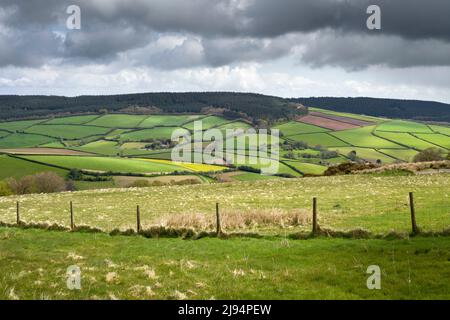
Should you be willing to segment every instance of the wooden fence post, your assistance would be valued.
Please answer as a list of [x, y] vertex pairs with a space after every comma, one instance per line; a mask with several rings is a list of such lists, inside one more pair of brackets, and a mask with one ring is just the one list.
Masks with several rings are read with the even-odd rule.
[[141, 206], [137, 205], [137, 232], [139, 233], [141, 230], [140, 212], [140, 207]]
[[217, 231], [217, 236], [220, 236], [222, 232], [221, 227], [220, 215], [219, 208], [219, 203], [216, 203], [216, 224], [217, 228], [216, 233]]
[[16, 222], [18, 226], [20, 223], [20, 208], [19, 201], [17, 201], [16, 204]]
[[72, 231], [73, 231], [75, 227], [74, 223], [74, 219], [73, 204], [71, 200], [70, 203], [70, 226]]
[[415, 213], [414, 196], [413, 192], [410, 192], [409, 195], [409, 199], [411, 218], [412, 226], [412, 230], [413, 234], [418, 234], [419, 232], [419, 230], [417, 226]]
[[315, 196], [313, 199], [313, 231], [312, 229], [313, 234], [316, 234], [318, 231], [317, 212], [317, 199]]

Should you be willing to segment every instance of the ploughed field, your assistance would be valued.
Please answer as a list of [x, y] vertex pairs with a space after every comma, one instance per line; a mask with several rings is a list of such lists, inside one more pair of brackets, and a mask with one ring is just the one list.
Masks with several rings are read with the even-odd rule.
[[[210, 115], [149, 115], [108, 114], [104, 115], [85, 115], [35, 120], [0, 122], [0, 152], [5, 153], [0, 158], [0, 178], [17, 177], [33, 172], [54, 171], [62, 175], [72, 168], [102, 172], [112, 172], [117, 175], [140, 174], [171, 174], [175, 172], [197, 173], [222, 171], [228, 168], [222, 166], [211, 166], [199, 164], [193, 167], [171, 162], [172, 145], [166, 145], [174, 130], [179, 129], [193, 133], [195, 121], [202, 121], [202, 130], [217, 129], [225, 133], [227, 129], [247, 129], [252, 127], [249, 123], [238, 120], [229, 120], [222, 117]], [[450, 128], [443, 126], [341, 113], [311, 108], [310, 115], [291, 121], [277, 124], [273, 127], [280, 130], [282, 136], [281, 143], [290, 144], [303, 143], [304, 147], [288, 153], [282, 147], [279, 159], [279, 173], [293, 177], [299, 177], [306, 174], [321, 175], [328, 166], [347, 161], [350, 153], [355, 153], [357, 157], [368, 161], [385, 163], [410, 162], [419, 151], [432, 147], [439, 149], [444, 155], [450, 151]], [[235, 150], [233, 154], [228, 154], [228, 160], [238, 166], [249, 166], [260, 170], [263, 164], [248, 153], [255, 148], [254, 142], [248, 141], [243, 150]], [[231, 180], [237, 181], [250, 179], [255, 180], [257, 175], [241, 172], [230, 176]], [[324, 158], [320, 156], [320, 151], [336, 151], [334, 156]], [[192, 162], [196, 153], [191, 153], [190, 157]], [[23, 170], [27, 161], [30, 168]], [[148, 146], [157, 140], [157, 146]], [[164, 163], [154, 160], [167, 160]], [[227, 140], [236, 138], [227, 136]], [[205, 140], [204, 147], [209, 144]]]

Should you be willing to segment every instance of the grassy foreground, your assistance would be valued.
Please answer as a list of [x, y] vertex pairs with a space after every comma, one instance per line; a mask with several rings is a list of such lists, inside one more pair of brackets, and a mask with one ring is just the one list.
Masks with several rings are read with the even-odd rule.
[[[102, 234], [91, 234], [0, 228], [0, 299], [450, 299], [450, 238], [416, 238], [405, 240], [365, 240], [319, 239], [303, 241], [291, 241], [283, 238], [219, 240], [210, 238], [196, 241], [188, 241], [177, 239], [146, 239], [139, 237], [113, 237]], [[79, 265], [82, 273], [82, 291], [69, 291], [66, 286], [66, 268], [72, 265]], [[366, 286], [368, 275], [366, 271], [369, 265], [378, 265], [381, 269], [381, 290], [368, 290]]]

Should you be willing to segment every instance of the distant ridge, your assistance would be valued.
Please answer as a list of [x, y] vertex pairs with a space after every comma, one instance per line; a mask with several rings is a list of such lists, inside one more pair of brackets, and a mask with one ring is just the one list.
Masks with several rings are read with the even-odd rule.
[[289, 99], [293, 102], [301, 103], [307, 106], [321, 108], [329, 110], [343, 112], [398, 119], [407, 119], [421, 121], [450, 122], [450, 104], [428, 101], [391, 99], [373, 98], [362, 97], [354, 98], [318, 97], [311, 98], [301, 98]]
[[206, 92], [166, 93], [143, 93], [118, 95], [66, 97], [60, 96], [32, 96], [0, 95], [0, 120], [40, 117], [52, 115], [90, 113], [97, 113], [106, 109], [110, 112], [118, 112], [131, 107], [148, 108], [158, 110], [162, 113], [203, 113], [206, 109], [223, 108], [226, 112], [225, 116], [237, 118], [241, 116], [247, 117], [255, 122], [261, 119], [269, 121], [294, 118], [301, 110], [295, 107], [301, 104], [311, 107], [317, 107], [329, 110], [397, 119], [409, 119], [419, 121], [450, 122], [450, 104], [428, 101], [368, 98], [364, 97], [354, 98], [319, 97], [286, 99], [278, 97], [251, 93], [219, 92]]

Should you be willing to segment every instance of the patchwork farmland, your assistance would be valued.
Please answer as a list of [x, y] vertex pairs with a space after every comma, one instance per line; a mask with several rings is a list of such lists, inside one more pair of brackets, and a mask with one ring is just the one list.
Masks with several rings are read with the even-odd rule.
[[[224, 132], [228, 129], [247, 129], [253, 126], [249, 123], [238, 120], [228, 120], [220, 116], [195, 114], [191, 115], [148, 115], [109, 114], [105, 115], [85, 115], [36, 120], [4, 122], [0, 123], [0, 151], [5, 155], [0, 158], [0, 162], [11, 164], [15, 159], [19, 165], [29, 160], [43, 168], [47, 165], [50, 172], [57, 168], [58, 173], [74, 169], [102, 172], [112, 172], [117, 175], [136, 174], [159, 174], [168, 175], [181, 172], [200, 172], [201, 164], [194, 170], [178, 164], [170, 163], [172, 147], [168, 142], [174, 130], [179, 129], [192, 133], [195, 121], [202, 120], [202, 130], [216, 128]], [[293, 121], [278, 123], [272, 127], [280, 130], [282, 147], [279, 159], [280, 174], [293, 177], [305, 175], [320, 175], [330, 166], [349, 160], [349, 155], [366, 161], [387, 164], [398, 162], [409, 162], [421, 151], [428, 148], [437, 148], [444, 156], [450, 149], [450, 127], [333, 112], [312, 107], [310, 113]], [[246, 150], [237, 150], [235, 154], [228, 154], [229, 160], [235, 165], [261, 169], [261, 165], [250, 162], [249, 150], [256, 148], [247, 141]], [[204, 171], [225, 171], [230, 168], [222, 166], [203, 166]], [[246, 173], [239, 172], [226, 179], [242, 180]], [[331, 151], [336, 153], [333, 157], [321, 158], [322, 151]], [[245, 155], [243, 163], [237, 163], [239, 153]], [[148, 161], [144, 159], [166, 160], [166, 163]], [[10, 175], [17, 177], [20, 169]], [[303, 146], [298, 148], [298, 142]]]
[[[448, 235], [450, 226], [449, 173], [405, 175], [392, 169], [392, 175], [379, 172], [320, 178], [327, 168], [353, 160], [407, 166], [418, 153], [430, 147], [436, 148], [445, 157], [449, 151], [450, 127], [311, 109], [311, 115], [273, 124], [281, 132], [278, 175], [268, 177], [257, 172], [263, 167], [260, 160], [249, 152], [262, 147], [248, 140], [244, 148], [225, 154], [229, 164], [216, 165], [171, 161], [172, 145], [170, 141], [172, 130], [179, 129], [193, 133], [195, 120], [203, 120], [203, 129], [247, 129], [253, 126], [250, 122], [211, 115], [131, 115], [127, 114], [85, 115], [35, 120], [4, 122], [0, 124], [0, 180], [19, 179], [49, 171], [65, 179], [73, 177], [77, 191], [42, 194], [25, 194], [0, 197], [0, 288], [0, 299], [39, 299], [43, 296], [50, 299], [150, 299], [269, 298], [268, 292], [275, 292], [278, 298], [294, 299], [303, 298], [449, 298], [449, 282], [438, 283], [438, 275], [448, 277]], [[386, 273], [383, 292], [370, 293], [365, 286], [365, 270], [348, 267], [355, 263], [355, 255], [362, 264], [382, 263]], [[68, 261], [82, 266], [85, 271], [84, 285], [92, 289], [76, 292], [64, 290], [63, 273]], [[413, 192], [416, 223], [421, 233], [412, 233], [410, 192]], [[313, 234], [313, 199], [316, 199], [316, 230]], [[31, 273], [36, 264], [46, 266]], [[404, 280], [407, 276], [413, 280], [409, 286]], [[170, 238], [197, 239], [193, 242]], [[399, 262], [392, 265], [393, 253]], [[213, 239], [218, 235], [228, 240]], [[237, 137], [227, 136], [228, 141]]]

